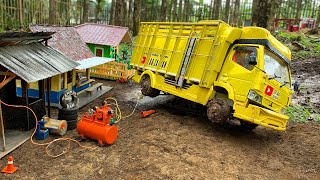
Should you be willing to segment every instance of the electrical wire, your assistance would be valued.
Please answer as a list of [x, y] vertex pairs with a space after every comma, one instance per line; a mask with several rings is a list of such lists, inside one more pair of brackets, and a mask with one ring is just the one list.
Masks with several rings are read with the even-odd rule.
[[[116, 124], [117, 123], [123, 119], [127, 118], [133, 115], [137, 107], [139, 102], [142, 97], [142, 93], [138, 94], [138, 98], [133, 110], [132, 111], [131, 113], [127, 115], [122, 117], [122, 112], [118, 103], [116, 99], [111, 97], [106, 98], [105, 101], [108, 104], [106, 105], [111, 105], [115, 106], [116, 118], [117, 119], [114, 123]], [[106, 101], [111, 100], [115, 102], [113, 103], [109, 103]]]

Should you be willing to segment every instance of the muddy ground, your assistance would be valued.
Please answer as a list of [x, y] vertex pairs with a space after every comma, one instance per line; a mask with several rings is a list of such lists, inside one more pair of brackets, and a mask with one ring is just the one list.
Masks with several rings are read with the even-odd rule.
[[[74, 144], [66, 154], [58, 158], [52, 158], [46, 155], [44, 147], [35, 146], [28, 141], [11, 153], [15, 159], [15, 164], [19, 169], [15, 174], [9, 175], [0, 174], [0, 179], [117, 179], [320, 179], [320, 125], [311, 122], [304, 124], [289, 124], [286, 132], [280, 132], [265, 128], [259, 127], [250, 133], [243, 131], [236, 125], [230, 125], [220, 126], [211, 124], [203, 115], [201, 109], [179, 100], [171, 96], [160, 96], [153, 99], [145, 97], [138, 106], [138, 110], [130, 117], [121, 121], [117, 124], [120, 133], [116, 143], [110, 146], [99, 147], [95, 150], [83, 149]], [[295, 102], [301, 104], [306, 96], [312, 96], [315, 104], [319, 103], [315, 101], [319, 96], [319, 77], [320, 61], [309, 60], [302, 63], [293, 63], [293, 69], [294, 78], [300, 76], [303, 86], [308, 86], [308, 89], [302, 90], [301, 95], [295, 97]], [[105, 85], [114, 86], [113, 90], [81, 109], [80, 117], [88, 108], [101, 104], [106, 97], [114, 97], [119, 101], [123, 114], [130, 114], [136, 101], [136, 93], [140, 91], [138, 85], [117, 84], [111, 81], [103, 81]], [[139, 118], [139, 110], [147, 110], [156, 109], [156, 114], [144, 119]], [[64, 149], [62, 144], [53, 145], [54, 153]], [[82, 143], [88, 146], [96, 146], [97, 142], [88, 140]], [[75, 131], [69, 131], [65, 137], [79, 137]], [[2, 166], [6, 165], [7, 157], [0, 160]]]

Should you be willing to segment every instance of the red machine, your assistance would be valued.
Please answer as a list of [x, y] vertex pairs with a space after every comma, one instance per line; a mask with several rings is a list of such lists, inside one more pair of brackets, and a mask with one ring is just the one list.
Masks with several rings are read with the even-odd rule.
[[113, 110], [104, 103], [104, 104], [101, 108], [96, 107], [91, 115], [87, 113], [85, 113], [84, 117], [79, 121], [77, 127], [77, 131], [81, 137], [82, 139], [88, 138], [92, 139], [97, 140], [100, 145], [108, 144], [112, 144], [115, 142], [118, 135], [118, 131], [117, 127], [112, 124], [114, 124], [113, 115]]

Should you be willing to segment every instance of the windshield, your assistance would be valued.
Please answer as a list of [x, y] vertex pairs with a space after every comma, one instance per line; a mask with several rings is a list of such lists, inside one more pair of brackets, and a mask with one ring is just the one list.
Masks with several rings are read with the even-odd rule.
[[264, 69], [267, 75], [269, 75], [269, 78], [274, 79], [283, 85], [284, 85], [289, 88], [290, 88], [289, 70], [287, 64], [281, 59], [280, 58], [269, 51], [267, 50], [265, 50], [264, 57]]

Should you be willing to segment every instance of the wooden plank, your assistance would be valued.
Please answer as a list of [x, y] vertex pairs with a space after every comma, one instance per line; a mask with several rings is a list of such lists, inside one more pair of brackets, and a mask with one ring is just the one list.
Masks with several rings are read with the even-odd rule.
[[0, 89], [1, 89], [8, 83], [17, 76], [15, 75], [10, 75], [12, 76], [8, 76], [10, 77], [8, 78], [0, 84]]
[[104, 83], [98, 83], [86, 89], [87, 92], [90, 92], [97, 88], [101, 87], [103, 84]]
[[2, 135], [0, 135], [2, 147], [2, 148], [3, 153], [6, 149], [5, 137], [4, 130], [4, 125], [2, 111], [2, 102], [0, 105], [0, 134]]
[[95, 81], [94, 79], [90, 79], [76, 86], [78, 87], [88, 84], [89, 84]]
[[4, 75], [8, 76], [15, 75], [14, 73], [10, 72], [0, 72], [0, 75]]

